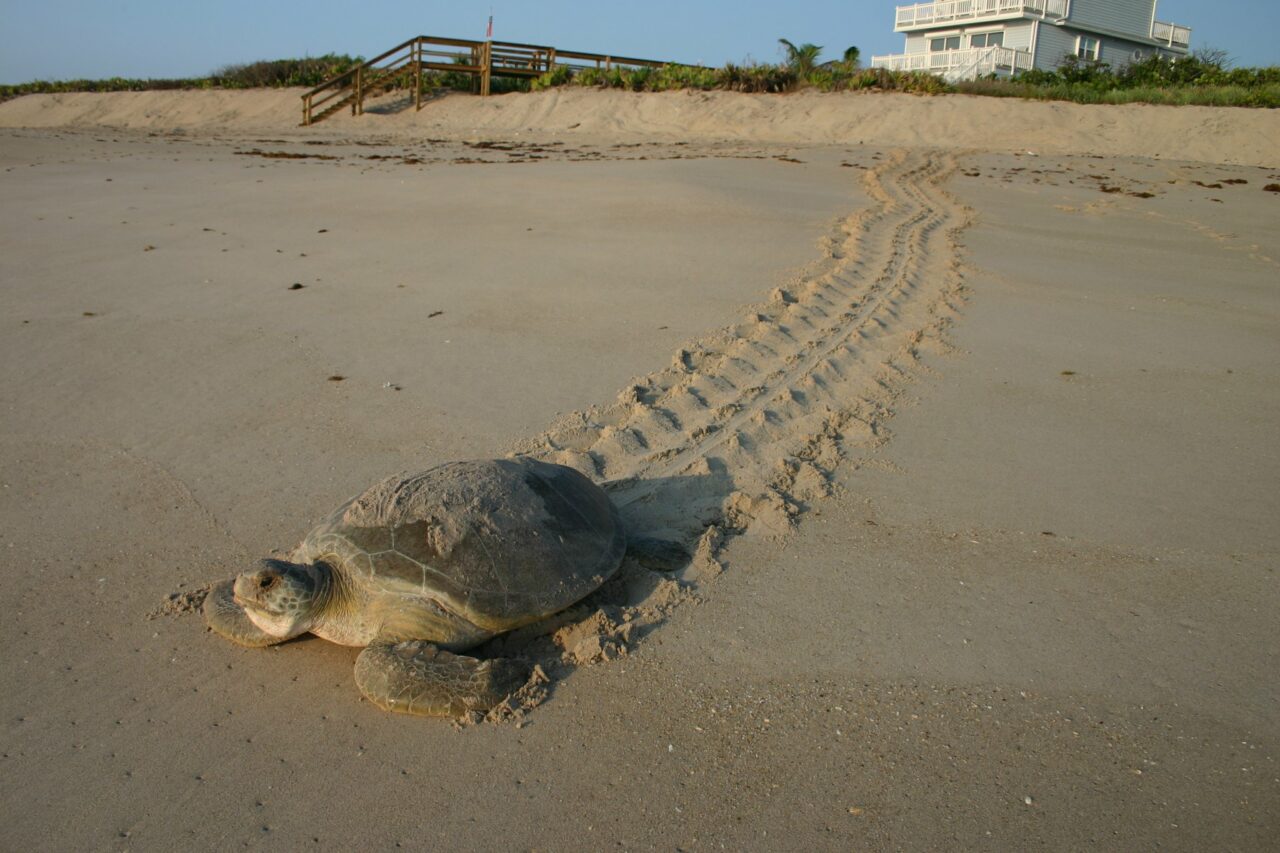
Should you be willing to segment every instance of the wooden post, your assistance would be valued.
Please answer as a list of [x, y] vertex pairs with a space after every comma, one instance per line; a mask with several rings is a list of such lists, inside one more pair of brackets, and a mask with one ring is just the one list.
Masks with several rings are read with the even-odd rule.
[[303, 99], [303, 126], [310, 126], [311, 122], [311, 95], [307, 94]]
[[362, 67], [357, 67], [355, 75], [352, 106], [351, 111], [353, 116], [360, 114], [361, 106], [361, 97]]
[[482, 47], [481, 96], [489, 96], [491, 91], [492, 51], [491, 42], [486, 41]]
[[548, 54], [546, 72], [554, 72], [556, 65], [556, 48], [550, 48]]
[[422, 81], [422, 46], [420, 41], [416, 40], [414, 41], [413, 55], [415, 60], [415, 111], [420, 111], [421, 107]]

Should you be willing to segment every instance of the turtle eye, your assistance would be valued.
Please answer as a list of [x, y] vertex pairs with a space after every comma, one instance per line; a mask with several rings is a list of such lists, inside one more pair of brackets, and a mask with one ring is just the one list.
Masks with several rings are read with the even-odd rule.
[[259, 584], [260, 588], [264, 590], [273, 586], [278, 579], [274, 576], [260, 578]]

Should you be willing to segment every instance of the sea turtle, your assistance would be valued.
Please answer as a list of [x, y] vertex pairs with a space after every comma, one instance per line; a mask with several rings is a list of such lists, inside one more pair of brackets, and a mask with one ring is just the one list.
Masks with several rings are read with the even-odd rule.
[[383, 709], [411, 714], [453, 716], [490, 709], [523, 683], [528, 669], [507, 658], [483, 660], [455, 653], [552, 614], [591, 594], [619, 568], [628, 544], [618, 512], [603, 489], [572, 468], [525, 458], [451, 462], [417, 474], [392, 476], [343, 504], [284, 560], [270, 559], [211, 590], [203, 607], [207, 623], [216, 633], [245, 646], [267, 646], [310, 632], [335, 643], [364, 647], [355, 664], [355, 681], [363, 694]]

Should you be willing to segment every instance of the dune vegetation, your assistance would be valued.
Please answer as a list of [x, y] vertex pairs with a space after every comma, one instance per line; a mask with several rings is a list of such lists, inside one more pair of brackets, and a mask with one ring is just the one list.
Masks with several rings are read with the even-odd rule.
[[[921, 94], [962, 94], [1099, 104], [1136, 103], [1257, 107], [1280, 107], [1280, 67], [1232, 68], [1222, 51], [1206, 50], [1174, 62], [1155, 57], [1116, 70], [1100, 62], [1081, 62], [1070, 56], [1054, 71], [1031, 70], [1010, 78], [988, 77], [954, 84], [922, 71], [901, 72], [861, 66], [859, 48], [847, 47], [840, 59], [820, 62], [822, 46], [779, 39], [785, 57], [778, 63], [752, 62], [728, 63], [716, 68], [673, 64], [655, 68], [573, 69], [563, 66], [533, 79], [494, 78], [492, 90], [495, 94], [570, 86], [648, 92], [683, 90], [719, 90], [754, 93], [882, 91]], [[134, 91], [173, 89], [315, 86], [362, 63], [362, 57], [330, 54], [321, 57], [264, 61], [226, 66], [205, 77], [180, 79], [126, 79], [46, 81], [0, 86], [0, 100], [30, 93]], [[433, 71], [422, 74], [423, 89], [431, 91], [472, 91], [476, 78], [464, 72]], [[413, 88], [414, 75], [405, 72], [377, 84], [384, 89]]]
[[116, 77], [96, 80], [81, 79], [54, 81], [35, 81], [13, 85], [0, 85], [0, 99], [29, 94], [79, 92], [105, 92], [219, 88], [234, 89], [271, 87], [315, 86], [362, 63], [363, 57], [334, 54], [296, 59], [266, 60], [225, 66], [204, 77], [194, 78], [150, 78], [144, 79]]
[[1055, 71], [1030, 70], [1011, 78], [989, 77], [951, 84], [936, 75], [918, 71], [906, 72], [860, 67], [857, 47], [848, 48], [840, 60], [818, 63], [821, 47], [809, 43], [797, 45], [782, 39], [787, 56], [783, 63], [727, 64], [719, 68], [668, 66], [657, 68], [570, 71], [562, 67], [534, 81], [534, 88], [569, 85], [651, 91], [682, 89], [719, 89], [749, 92], [789, 92], [810, 89], [827, 92], [869, 90], [932, 94], [952, 93], [1087, 103], [1137, 103], [1261, 107], [1280, 107], [1280, 67], [1230, 68], [1221, 52], [1208, 51], [1173, 62], [1155, 56], [1117, 70], [1102, 62], [1083, 62], [1069, 55]]

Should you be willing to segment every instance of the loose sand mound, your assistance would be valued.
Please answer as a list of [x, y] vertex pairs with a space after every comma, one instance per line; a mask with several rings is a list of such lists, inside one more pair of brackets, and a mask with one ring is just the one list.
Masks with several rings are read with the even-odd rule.
[[[1135, 105], [1097, 106], [961, 96], [926, 97], [860, 93], [832, 94], [754, 95], [720, 92], [681, 92], [654, 94], [569, 89], [482, 99], [460, 94], [432, 100], [417, 114], [403, 94], [368, 100], [364, 117], [339, 113], [305, 133], [440, 135], [525, 132], [593, 136], [617, 134], [672, 139], [947, 147], [1148, 157], [1271, 166], [1280, 129], [1280, 114], [1273, 110]], [[208, 132], [288, 131], [300, 122], [300, 89], [285, 90], [88, 93], [25, 96], [0, 105], [0, 127], [104, 126], [169, 131], [178, 128]]]

